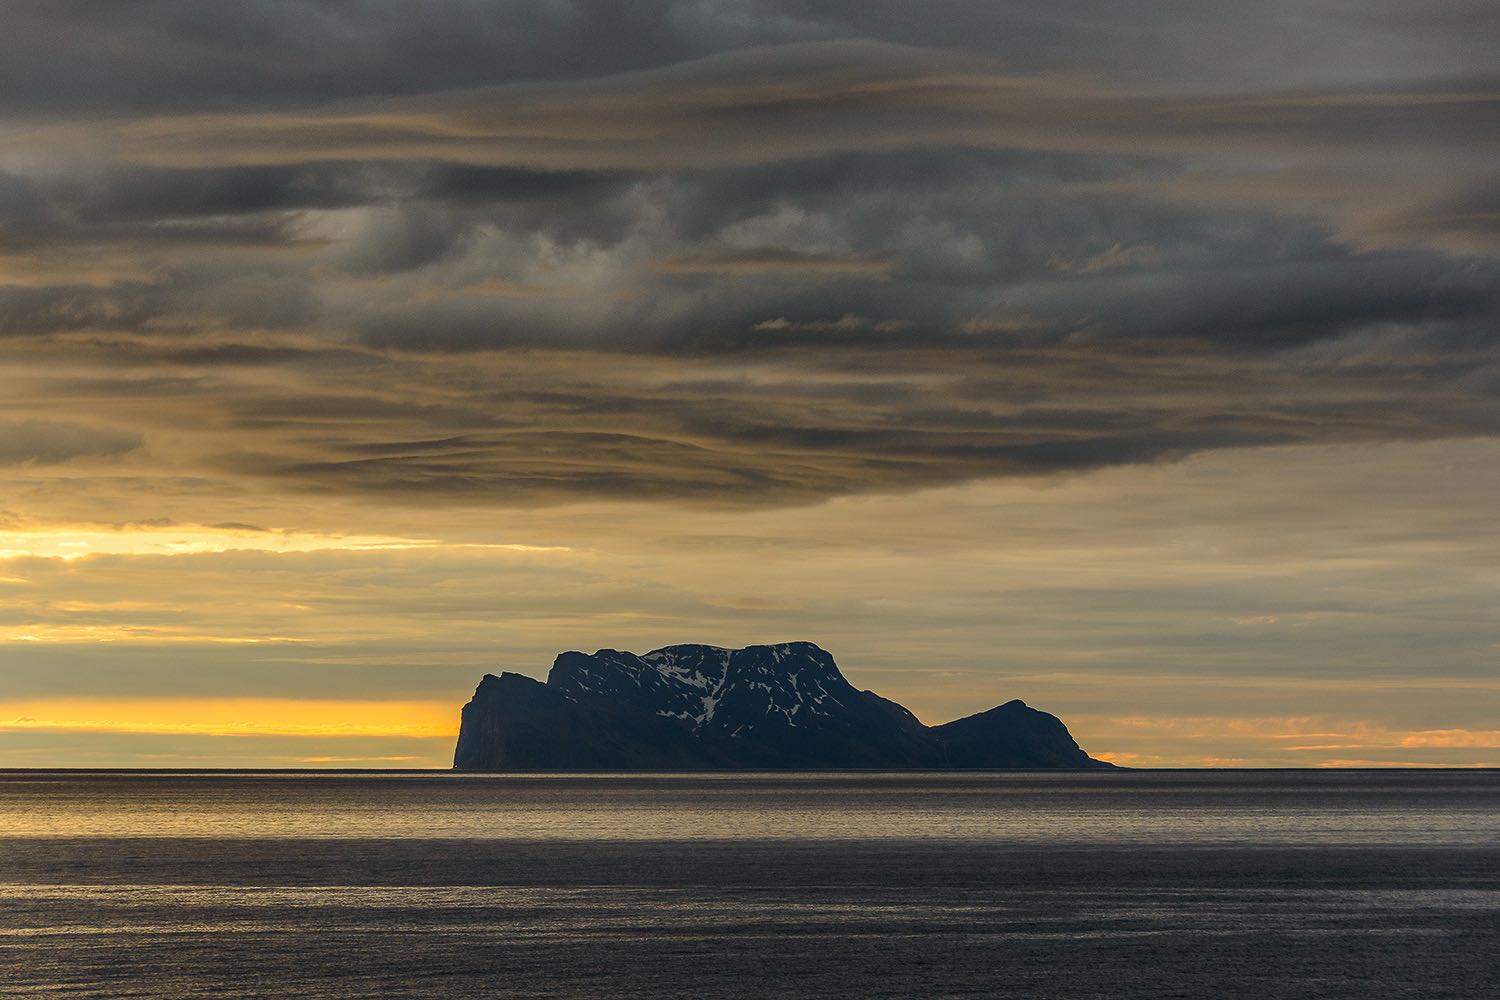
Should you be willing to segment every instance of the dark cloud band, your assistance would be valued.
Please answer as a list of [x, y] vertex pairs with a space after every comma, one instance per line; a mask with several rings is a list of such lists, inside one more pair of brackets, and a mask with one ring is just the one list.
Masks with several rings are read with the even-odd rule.
[[[1335, 5], [1299, 5], [1304, 44], [1330, 54], [1323, 66], [1259, 67], [1214, 47], [1220, 31], [1273, 31], [1227, 4], [1156, 16], [1157, 40], [1106, 5], [943, 5], [944, 16], [918, 26], [895, 5], [792, 2], [436, 5], [419, 20], [385, 4], [267, 4], [229, 11], [158, 1], [124, 14], [110, 4], [23, 4], [0, 48], [12, 124], [0, 137], [0, 330], [18, 382], [0, 414], [42, 415], [53, 431], [12, 434], [15, 463], [121, 453], [143, 441], [172, 470], [278, 490], [531, 504], [614, 496], [717, 504], [802, 503], [822, 496], [1163, 460], [1203, 451], [1273, 444], [1420, 439], [1495, 434], [1500, 302], [1492, 181], [1500, 84], [1470, 35], [1492, 16], [1456, 2], [1431, 18], [1377, 6], [1356, 23]], [[64, 82], [26, 46], [50, 32], [81, 78]], [[76, 417], [124, 435], [94, 449], [60, 431]], [[1382, 58], [1334, 57], [1351, 31]]]

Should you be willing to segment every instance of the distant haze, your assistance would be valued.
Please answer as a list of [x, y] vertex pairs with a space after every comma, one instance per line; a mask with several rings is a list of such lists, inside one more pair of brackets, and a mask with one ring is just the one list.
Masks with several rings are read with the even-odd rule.
[[1480, 2], [838, 2], [107, 3], [32, 0], [8, 6], [0, 46], [0, 766], [446, 766], [463, 704], [484, 671], [543, 675], [559, 650], [817, 641], [851, 680], [940, 723], [1015, 698], [1061, 717], [1089, 753], [1130, 766], [1500, 765], [1500, 57], [1500, 8]]

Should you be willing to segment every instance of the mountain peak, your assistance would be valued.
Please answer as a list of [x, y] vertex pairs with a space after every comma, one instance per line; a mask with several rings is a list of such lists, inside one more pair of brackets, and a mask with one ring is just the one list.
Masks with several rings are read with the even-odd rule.
[[604, 698], [685, 722], [695, 729], [711, 728], [738, 735], [767, 726], [803, 727], [847, 704], [854, 689], [840, 673], [831, 655], [811, 642], [787, 642], [734, 649], [700, 644], [671, 645], [640, 654], [604, 648], [591, 655], [570, 651], [557, 656], [546, 682], [574, 702]]

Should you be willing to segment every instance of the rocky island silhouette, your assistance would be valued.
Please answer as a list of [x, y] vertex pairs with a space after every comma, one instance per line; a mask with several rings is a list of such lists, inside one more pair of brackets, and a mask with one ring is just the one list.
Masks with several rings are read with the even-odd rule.
[[453, 764], [457, 769], [482, 771], [770, 769], [850, 769], [1109, 768], [1115, 766], [1085, 754], [1059, 719], [1015, 699], [984, 712], [930, 728], [903, 706], [849, 684], [828, 652], [809, 641], [730, 649], [696, 644], [672, 645], [640, 655], [606, 648], [591, 655], [570, 650], [557, 656], [545, 683], [517, 673], [485, 675], [464, 711]]

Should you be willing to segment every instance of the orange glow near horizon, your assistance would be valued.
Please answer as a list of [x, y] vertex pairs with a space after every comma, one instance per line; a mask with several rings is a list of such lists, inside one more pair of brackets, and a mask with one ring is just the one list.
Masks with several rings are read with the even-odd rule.
[[458, 705], [437, 701], [310, 700], [278, 698], [72, 698], [0, 699], [0, 731], [35, 730], [145, 734], [334, 737], [346, 736], [432, 738], [457, 736]]

